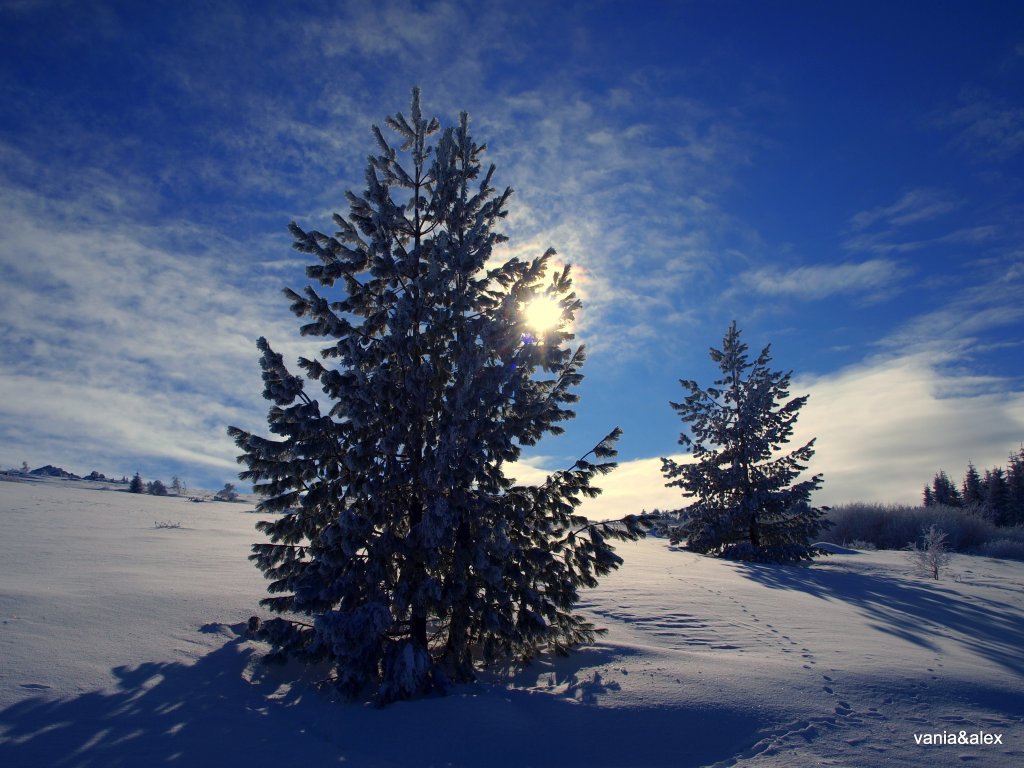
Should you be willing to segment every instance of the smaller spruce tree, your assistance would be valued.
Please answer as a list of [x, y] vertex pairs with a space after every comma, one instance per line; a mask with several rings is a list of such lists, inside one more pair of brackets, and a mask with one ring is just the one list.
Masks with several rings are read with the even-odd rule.
[[133, 477], [129, 485], [129, 492], [141, 494], [145, 492], [145, 485], [138, 471]]
[[688, 396], [680, 403], [670, 403], [693, 433], [680, 435], [680, 444], [692, 450], [696, 463], [679, 463], [663, 457], [663, 470], [668, 486], [680, 488], [696, 500], [676, 513], [680, 522], [668, 530], [671, 540], [685, 541], [690, 550], [744, 560], [797, 562], [821, 553], [810, 545], [817, 533], [830, 525], [822, 510], [810, 505], [810, 494], [823, 483], [820, 474], [797, 482], [814, 452], [814, 440], [787, 454], [781, 451], [793, 433], [799, 410], [809, 398], [805, 396], [788, 399], [791, 374], [769, 370], [770, 346], [751, 363], [735, 322], [727, 330], [721, 349], [710, 349], [711, 359], [717, 363], [723, 375], [710, 387], [702, 388], [693, 380], [680, 380]]

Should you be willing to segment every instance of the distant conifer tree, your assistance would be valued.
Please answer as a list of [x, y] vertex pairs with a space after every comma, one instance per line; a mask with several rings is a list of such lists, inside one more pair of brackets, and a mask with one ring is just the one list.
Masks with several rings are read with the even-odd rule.
[[984, 502], [984, 495], [982, 485], [981, 477], [972, 462], [969, 462], [962, 485], [961, 492], [961, 496], [962, 502], [965, 507], [980, 507]]
[[230, 483], [225, 483], [224, 487], [214, 495], [214, 499], [220, 501], [227, 501], [229, 502], [237, 500], [238, 496], [235, 485], [229, 482]]
[[932, 504], [940, 506], [947, 506], [958, 507], [962, 506], [962, 501], [959, 493], [955, 485], [944, 471], [940, 470], [933, 478], [932, 487]]
[[[472, 677], [474, 661], [521, 660], [547, 648], [559, 651], [594, 637], [597, 630], [573, 610], [580, 591], [622, 563], [608, 539], [638, 538], [647, 522], [630, 516], [617, 524], [592, 524], [575, 512], [582, 499], [598, 493], [591, 480], [611, 469], [618, 429], [600, 441], [590, 454], [536, 486], [517, 485], [504, 474], [521, 450], [575, 415], [570, 409], [584, 357], [582, 347], [571, 349], [568, 327], [581, 303], [573, 292], [569, 269], [554, 269], [551, 251], [535, 259], [495, 261], [494, 247], [507, 238], [495, 231], [511, 192], [492, 188], [494, 168], [481, 165], [484, 148], [472, 139], [466, 114], [450, 129], [422, 116], [418, 90], [414, 90], [410, 114], [387, 118], [386, 125], [399, 136], [396, 147], [374, 126], [377, 154], [370, 158], [363, 194], [348, 193], [349, 216], [334, 215], [335, 236], [290, 225], [297, 250], [317, 257], [305, 274], [321, 287], [286, 293], [297, 316], [306, 319], [301, 333], [326, 340], [319, 359], [299, 359], [306, 379], [321, 388], [326, 413], [263, 338], [258, 341], [273, 440], [230, 428], [264, 511], [285, 513], [258, 526], [272, 541], [254, 546], [252, 559], [272, 582], [263, 604], [285, 616], [265, 622], [261, 631], [281, 653], [331, 664], [337, 686], [350, 695], [373, 689], [381, 702], [412, 696]], [[546, 330], [527, 327], [523, 307], [541, 296], [557, 307], [558, 322]]]
[[688, 397], [671, 405], [689, 427], [692, 435], [682, 434], [679, 443], [693, 452], [695, 463], [679, 463], [663, 457], [663, 470], [668, 486], [680, 488], [695, 500], [677, 513], [680, 523], [670, 529], [670, 536], [695, 551], [739, 559], [792, 562], [810, 558], [817, 553], [811, 545], [818, 532], [829, 525], [822, 510], [810, 506], [810, 494], [822, 484], [820, 474], [796, 483], [812, 456], [814, 440], [789, 453], [780, 452], [791, 436], [800, 410], [808, 396], [789, 399], [790, 374], [769, 370], [770, 346], [751, 363], [734, 321], [724, 336], [722, 350], [710, 349], [711, 359], [718, 364], [723, 376], [705, 389], [692, 380], [680, 380]]
[[1017, 525], [1024, 524], [1024, 446], [1018, 452], [1010, 455], [1006, 475], [1008, 498], [1008, 504], [1007, 525]]
[[984, 483], [986, 492], [985, 505], [988, 515], [996, 525], [1007, 525], [1010, 521], [1011, 513], [1009, 488], [1004, 471], [1000, 466], [985, 472]]

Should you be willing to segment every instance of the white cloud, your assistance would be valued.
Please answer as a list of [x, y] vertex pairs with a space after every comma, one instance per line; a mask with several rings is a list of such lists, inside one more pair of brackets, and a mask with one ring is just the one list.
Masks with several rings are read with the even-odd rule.
[[860, 294], [868, 300], [882, 298], [902, 289], [900, 283], [910, 272], [888, 259], [874, 259], [863, 262], [834, 265], [815, 265], [790, 269], [766, 268], [744, 272], [738, 278], [738, 289], [770, 296], [788, 296], [808, 300], [817, 300], [838, 294]]
[[[147, 227], [92, 211], [81, 201], [55, 201], [9, 187], [0, 189], [6, 216], [0, 226], [0, 266], [4, 273], [0, 294], [5, 332], [0, 342], [0, 455], [6, 464], [64, 462], [71, 471], [130, 471], [168, 461], [232, 477], [234, 451], [224, 431], [228, 423], [257, 427], [262, 422], [256, 337], [293, 338], [294, 326], [283, 322], [286, 310], [277, 290], [252, 277], [226, 254], [247, 252], [242, 245], [209, 232], [169, 224]], [[64, 219], [70, 207], [79, 215]], [[54, 220], [75, 226], [53, 227]]]
[[888, 503], [918, 503], [920, 489], [941, 468], [956, 478], [971, 459], [978, 467], [1001, 465], [1024, 433], [1024, 392], [1013, 390], [1006, 381], [951, 372], [943, 369], [950, 357], [923, 352], [868, 361], [826, 376], [794, 380], [793, 392], [810, 393], [810, 399], [802, 411], [794, 444], [817, 437], [813, 471], [824, 473], [825, 483], [817, 498], [818, 502], [873, 501]]
[[[848, 251], [878, 254], [909, 253], [941, 245], [980, 244], [999, 238], [1001, 227], [986, 223], [974, 223], [964, 226], [962, 220], [953, 218], [952, 214], [964, 206], [964, 201], [954, 198], [944, 191], [930, 188], [916, 188], [905, 193], [895, 203], [858, 212], [849, 219], [849, 236], [842, 245]], [[931, 224], [926, 229], [918, 225]]]
[[224, 429], [231, 420], [242, 421], [251, 417], [248, 411], [217, 401], [200, 392], [156, 393], [149, 391], [8, 374], [0, 373], [0, 429], [9, 439], [4, 451], [10, 465], [20, 464], [19, 455], [33, 466], [51, 462], [66, 464], [69, 471], [131, 472], [169, 462], [221, 475], [228, 481], [238, 472], [235, 462], [229, 458], [235, 453]]
[[955, 128], [959, 131], [956, 141], [956, 145], [988, 160], [1005, 161], [1012, 159], [1024, 148], [1024, 109], [1017, 103], [996, 98], [986, 93], [968, 91], [963, 94], [961, 105], [938, 122]]
[[995, 329], [1012, 327], [1024, 320], [1024, 307], [1020, 300], [1024, 287], [1024, 274], [1020, 269], [1020, 253], [1012, 253], [1007, 261], [997, 261], [990, 266], [991, 276], [972, 285], [961, 286], [954, 296], [932, 311], [923, 313], [912, 319], [889, 335], [882, 343], [886, 348], [918, 350], [936, 347], [947, 351], [964, 349]]
[[907, 191], [897, 202], [890, 205], [878, 207], [860, 212], [851, 217], [850, 225], [853, 230], [860, 230], [879, 223], [891, 226], [904, 226], [941, 217], [959, 207], [959, 203], [938, 190], [927, 188], [919, 188]]
[[[597, 478], [594, 484], [603, 491], [597, 498], [584, 500], [579, 513], [593, 520], [618, 519], [630, 514], [638, 514], [643, 511], [676, 509], [683, 505], [684, 499], [679, 488], [665, 488], [665, 479], [661, 472], [661, 457], [621, 461], [609, 475]], [[541, 484], [551, 472], [563, 468], [541, 458], [534, 457], [527, 462], [521, 461], [509, 467], [507, 473], [523, 484]], [[688, 456], [673, 454], [669, 457], [679, 462], [690, 460]]]
[[979, 225], [956, 229], [943, 235], [921, 238], [907, 238], [893, 229], [877, 232], [864, 233], [848, 238], [843, 245], [848, 251], [880, 254], [899, 253], [908, 253], [935, 246], [953, 244], [964, 244], [977, 245], [997, 238], [1001, 232], [996, 225]]
[[[673, 510], [683, 505], [685, 500], [679, 488], [665, 488], [665, 479], [661, 471], [662, 463], [659, 457], [621, 461], [616, 469], [596, 483], [603, 490], [600, 496], [585, 501], [580, 511], [591, 519], [617, 519], [629, 514], [637, 514], [642, 511]], [[673, 453], [670, 457], [678, 462], [687, 461], [688, 457]]]

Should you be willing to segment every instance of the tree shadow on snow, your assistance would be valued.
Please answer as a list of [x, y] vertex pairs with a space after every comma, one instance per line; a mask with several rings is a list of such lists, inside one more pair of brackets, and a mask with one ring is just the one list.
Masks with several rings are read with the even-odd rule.
[[[277, 670], [256, 665], [255, 649], [242, 637], [240, 624], [232, 633], [224, 625], [208, 625], [203, 631], [225, 633], [225, 644], [192, 663], [154, 662], [114, 668], [116, 686], [59, 700], [35, 695], [0, 711], [0, 765], [63, 768], [125, 768], [129, 766], [317, 765], [378, 766], [700, 766], [726, 759], [755, 741], [765, 724], [751, 713], [711, 707], [605, 707], [617, 686], [583, 669], [621, 654], [621, 649], [584, 649], [577, 659], [558, 660], [552, 673], [562, 686], [554, 693], [486, 682], [458, 687], [449, 696], [399, 703], [383, 709], [337, 701]], [[246, 669], [261, 671], [247, 677]]]
[[1024, 645], [1024, 621], [1017, 608], [976, 597], [968, 599], [935, 583], [917, 584], [902, 579], [869, 574], [794, 566], [784, 566], [741, 563], [740, 568], [745, 576], [770, 588], [800, 591], [824, 600], [840, 601], [857, 607], [876, 629], [932, 651], [939, 651], [938, 639], [947, 637], [966, 647], [979, 656], [1019, 675], [1024, 674], [1024, 658], [1019, 651]]

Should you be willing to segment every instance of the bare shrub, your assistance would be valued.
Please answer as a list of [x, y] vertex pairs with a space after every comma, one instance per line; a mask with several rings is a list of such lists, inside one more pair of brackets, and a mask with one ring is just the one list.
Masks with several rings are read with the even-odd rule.
[[941, 572], [949, 563], [951, 556], [947, 539], [947, 534], [933, 523], [928, 529], [923, 531], [920, 543], [913, 541], [908, 546], [911, 562], [918, 574], [937, 580]]

